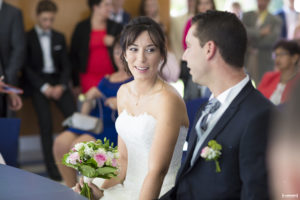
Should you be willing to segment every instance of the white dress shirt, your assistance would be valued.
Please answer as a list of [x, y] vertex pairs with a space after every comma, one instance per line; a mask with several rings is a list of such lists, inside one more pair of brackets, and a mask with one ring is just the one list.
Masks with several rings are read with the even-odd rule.
[[283, 8], [285, 14], [285, 18], [287, 30], [287, 39], [290, 39], [288, 40], [294, 39], [294, 35], [295, 29], [298, 23], [298, 18], [299, 14], [294, 10], [291, 10], [289, 7], [285, 6]]
[[3, 0], [0, 0], [0, 10], [1, 10], [3, 2]]
[[201, 136], [199, 139], [194, 150], [193, 155], [191, 161], [191, 165], [193, 165], [195, 161], [196, 156], [200, 148], [205, 140], [219, 120], [223, 114], [235, 98], [250, 80], [248, 74], [245, 78], [238, 83], [232, 87], [228, 89], [216, 97], [213, 96], [213, 93], [210, 97], [210, 99], [215, 98], [221, 103], [220, 107], [217, 111], [209, 115], [207, 120], [208, 124], [206, 131], [202, 131], [200, 127], [200, 124], [204, 115], [201, 116], [196, 124], [195, 128], [198, 133], [199, 131]]
[[[51, 74], [55, 72], [54, 63], [52, 56], [51, 45], [51, 31], [46, 32], [43, 30], [37, 25], [35, 27], [39, 40], [42, 51], [43, 57], [43, 61], [44, 65], [42, 71], [46, 74]], [[41, 92], [44, 93], [50, 85], [48, 84], [50, 83], [45, 83], [40, 89]]]
[[120, 9], [117, 13], [113, 13], [110, 15], [110, 19], [116, 22], [121, 23], [122, 23], [123, 19], [123, 14], [124, 10], [122, 9]]

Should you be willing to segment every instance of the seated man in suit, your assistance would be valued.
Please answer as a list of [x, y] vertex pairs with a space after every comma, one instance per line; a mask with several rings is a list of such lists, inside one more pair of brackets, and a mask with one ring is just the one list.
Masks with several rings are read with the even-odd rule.
[[195, 119], [189, 138], [187, 156], [178, 173], [175, 185], [162, 199], [182, 200], [187, 199], [191, 200], [200, 199], [268, 199], [268, 192], [266, 162], [267, 135], [270, 115], [273, 105], [259, 92], [252, 86], [249, 76], [245, 74], [243, 66], [247, 42], [246, 30], [238, 18], [232, 13], [216, 11], [210, 11], [193, 17], [192, 26], [187, 35], [187, 47], [182, 58], [186, 61], [194, 82], [206, 86], [211, 90], [212, 94], [207, 105], [201, 107]]
[[57, 8], [53, 1], [41, 0], [38, 4], [36, 9], [37, 15], [37, 23], [34, 28], [29, 31], [26, 36], [27, 42], [27, 54], [25, 68], [26, 78], [32, 89], [32, 94], [33, 104], [38, 116], [44, 158], [49, 176], [53, 179], [60, 179], [60, 177], [53, 158], [52, 149], [53, 142], [52, 133], [52, 124], [50, 106], [50, 101], [54, 101], [65, 117], [67, 117], [73, 113], [76, 109], [75, 102], [68, 84], [70, 79], [70, 66], [67, 54], [65, 39], [63, 35], [52, 29], [53, 24], [57, 10]]

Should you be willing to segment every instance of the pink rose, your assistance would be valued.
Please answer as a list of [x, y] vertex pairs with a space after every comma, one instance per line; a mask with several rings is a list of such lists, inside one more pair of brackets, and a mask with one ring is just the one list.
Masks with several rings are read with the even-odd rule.
[[70, 154], [68, 160], [68, 162], [71, 164], [75, 164], [73, 165], [77, 164], [77, 161], [80, 161], [80, 156], [78, 152], [73, 152], [75, 153]]
[[95, 159], [98, 165], [98, 167], [102, 167], [107, 159], [106, 155], [101, 153], [94, 155], [94, 159]]
[[203, 148], [201, 152], [201, 157], [203, 158], [207, 158], [208, 154], [209, 154], [210, 148], [207, 146]]

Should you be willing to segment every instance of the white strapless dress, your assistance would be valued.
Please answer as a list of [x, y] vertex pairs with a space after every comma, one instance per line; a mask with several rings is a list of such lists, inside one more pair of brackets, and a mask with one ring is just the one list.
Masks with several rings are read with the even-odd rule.
[[[116, 129], [120, 137], [122, 138], [126, 145], [128, 154], [128, 163], [126, 177], [123, 184], [119, 184], [104, 191], [104, 197], [100, 200], [133, 200], [138, 199], [143, 182], [148, 170], [148, 166], [149, 154], [153, 139], [157, 122], [157, 121], [153, 116], [146, 113], [136, 116], [129, 115], [125, 109], [119, 116], [116, 121]], [[161, 196], [171, 189], [174, 186], [177, 173], [181, 163], [183, 145], [185, 141], [188, 129], [184, 127], [181, 127], [177, 142], [168, 172], [165, 177], [161, 190], [160, 195]]]

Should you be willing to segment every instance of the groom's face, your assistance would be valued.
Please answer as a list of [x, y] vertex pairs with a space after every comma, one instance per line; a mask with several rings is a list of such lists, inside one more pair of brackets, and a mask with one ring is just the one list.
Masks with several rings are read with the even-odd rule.
[[192, 77], [193, 82], [203, 85], [205, 85], [205, 78], [208, 71], [208, 68], [206, 64], [205, 45], [202, 47], [200, 46], [200, 42], [198, 38], [195, 35], [196, 25], [192, 25], [188, 32], [186, 39], [187, 48], [184, 53], [182, 59], [186, 61], [187, 61], [187, 66], [190, 70], [190, 73]]

